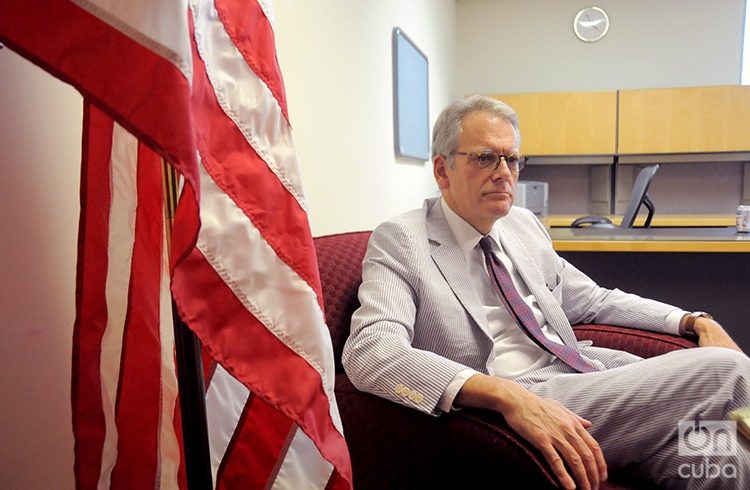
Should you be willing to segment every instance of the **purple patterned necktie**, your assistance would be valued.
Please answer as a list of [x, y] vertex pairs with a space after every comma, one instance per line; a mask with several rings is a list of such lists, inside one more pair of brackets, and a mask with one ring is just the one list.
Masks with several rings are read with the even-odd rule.
[[490, 236], [484, 236], [479, 243], [484, 253], [485, 261], [493, 287], [513, 319], [526, 335], [540, 347], [555, 356], [574, 369], [582, 373], [598, 371], [581, 356], [579, 352], [569, 346], [560, 344], [549, 339], [545, 336], [531, 309], [522, 298], [513, 284], [511, 276], [507, 269], [492, 251], [491, 240]]

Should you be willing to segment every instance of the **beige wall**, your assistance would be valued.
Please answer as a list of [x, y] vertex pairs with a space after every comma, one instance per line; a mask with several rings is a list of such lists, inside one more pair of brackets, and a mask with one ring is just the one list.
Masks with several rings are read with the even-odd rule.
[[[600, 0], [588, 3], [577, 0], [457, 0], [457, 88], [460, 93], [536, 92], [717, 85], [739, 83], [745, 0]], [[572, 28], [574, 16], [581, 8], [593, 4], [603, 7], [610, 19], [610, 30], [600, 42], [586, 44], [577, 39]]]
[[0, 414], [0, 480], [4, 488], [17, 489], [73, 488], [73, 443], [70, 405], [71, 339], [74, 316], [75, 273], [82, 100], [76, 91], [56, 80], [6, 48], [0, 51], [0, 108], [1, 177], [0, 182], [0, 228], [2, 232], [0, 291], [0, 371]]
[[[16, 489], [73, 488], [73, 445], [70, 402], [71, 339], [74, 316], [75, 273], [82, 100], [78, 93], [6, 49], [0, 50], [0, 108], [0, 141], [2, 173], [0, 196], [2, 223], [0, 319], [0, 414], [0, 479], [4, 487]], [[430, 120], [452, 95], [455, 36], [455, 5], [453, 0], [368, 1], [326, 0], [317, 2], [278, 0], [276, 4], [277, 43], [301, 162], [312, 227], [316, 234], [369, 228], [392, 215], [420, 205], [423, 195], [436, 193], [429, 165], [396, 160], [392, 144], [391, 29], [400, 25], [430, 58]]]
[[[745, 0], [600, 0], [594, 3], [606, 11], [610, 19], [610, 31], [600, 42], [582, 43], [573, 32], [572, 25], [576, 12], [590, 4], [574, 0], [457, 0], [457, 93], [477, 93], [578, 91], [738, 84], [740, 80]], [[732, 214], [747, 192], [741, 187], [747, 165], [706, 161], [695, 164], [666, 164], [658, 173], [651, 187], [651, 193], [658, 213], [711, 213]], [[522, 174], [521, 179], [547, 181], [550, 186], [550, 212], [562, 214], [606, 213], [593, 198], [609, 188], [608, 174], [589, 166], [558, 166], [531, 166]], [[618, 202], [626, 203], [632, 183], [632, 167], [619, 171]], [[703, 189], [700, 201], [683, 189]], [[661, 163], [656, 156], [652, 163]]]
[[290, 117], [302, 167], [312, 229], [315, 235], [351, 230], [370, 229], [387, 218], [421, 205], [424, 196], [437, 194], [430, 163], [420, 163], [394, 158], [393, 125], [391, 34], [393, 27], [400, 26], [428, 57], [430, 94], [430, 122], [434, 121], [442, 107], [454, 97], [455, 24], [455, 4], [453, 0], [324, 0], [313, 2], [294, 0], [276, 0], [278, 54], [288, 92]]

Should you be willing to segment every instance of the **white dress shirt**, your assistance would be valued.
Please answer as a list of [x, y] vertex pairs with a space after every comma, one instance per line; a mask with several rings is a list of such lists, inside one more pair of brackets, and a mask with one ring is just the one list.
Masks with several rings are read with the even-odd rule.
[[[484, 237], [458, 215], [441, 198], [441, 205], [450, 228], [465, 258], [471, 279], [486, 315], [489, 331], [494, 343], [494, 358], [488, 366], [489, 375], [512, 379], [545, 366], [554, 360], [554, 356], [534, 343], [515, 322], [502, 303], [493, 286], [487, 271], [483, 253], [478, 243]], [[531, 309], [545, 336], [552, 341], [563, 344], [561, 339], [552, 327], [548, 325], [538, 304], [512, 262], [502, 248], [497, 229], [493, 226], [488, 235], [492, 240], [493, 251], [506, 267], [519, 294]], [[438, 409], [448, 411], [452, 408], [455, 397], [463, 385], [469, 378], [478, 373], [472, 369], [467, 368], [456, 375], [438, 402]], [[677, 333], [679, 322], [684, 311], [676, 310], [666, 318], [670, 329]]]

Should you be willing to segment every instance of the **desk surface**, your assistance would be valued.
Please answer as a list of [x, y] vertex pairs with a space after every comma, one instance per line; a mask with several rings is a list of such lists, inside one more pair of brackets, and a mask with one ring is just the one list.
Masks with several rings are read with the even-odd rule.
[[[735, 225], [735, 215], [698, 214], [682, 215], [664, 215], [656, 214], [653, 218], [652, 227], [723, 227]], [[574, 220], [583, 215], [551, 215], [542, 219], [543, 223], [548, 227], [569, 227]], [[642, 225], [645, 220], [645, 215], [639, 215], [636, 219], [636, 226]], [[615, 224], [619, 224], [622, 218], [621, 216], [608, 216]]]
[[692, 228], [606, 229], [596, 228], [553, 228], [549, 230], [556, 251], [594, 251], [617, 252], [750, 252], [750, 234], [736, 232], [735, 226], [730, 227]]

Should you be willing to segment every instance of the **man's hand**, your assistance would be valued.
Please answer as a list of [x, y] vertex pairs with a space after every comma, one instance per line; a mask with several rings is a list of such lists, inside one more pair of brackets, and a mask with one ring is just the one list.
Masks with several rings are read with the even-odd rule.
[[703, 317], [696, 318], [694, 326], [694, 331], [698, 337], [699, 346], [703, 347], [710, 346], [723, 347], [743, 352], [735, 342], [731, 338], [721, 325], [711, 319]]
[[[491, 409], [499, 412], [504, 416], [507, 423], [521, 436], [542, 452], [564, 489], [576, 489], [576, 481], [581, 489], [598, 489], [600, 482], [607, 479], [607, 469], [603, 454], [598, 444], [586, 430], [592, 423], [575, 414], [556, 401], [539, 397], [513, 381], [480, 374], [469, 379], [458, 394], [454, 402], [459, 405]], [[566, 463], [573, 476], [567, 471]]]

